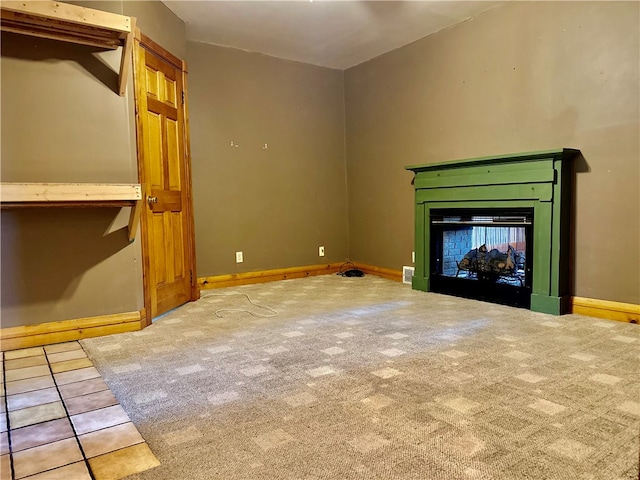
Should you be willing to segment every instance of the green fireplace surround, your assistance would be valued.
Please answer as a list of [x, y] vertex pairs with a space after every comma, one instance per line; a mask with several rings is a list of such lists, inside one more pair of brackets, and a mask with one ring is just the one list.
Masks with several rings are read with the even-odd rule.
[[558, 315], [569, 312], [570, 291], [569, 272], [570, 249], [571, 197], [573, 170], [571, 161], [580, 150], [564, 149], [477, 158], [404, 167], [414, 172], [415, 204], [415, 272], [412, 283], [414, 289], [430, 292], [430, 213], [432, 209], [454, 209], [533, 208], [533, 250], [531, 296], [531, 310]]

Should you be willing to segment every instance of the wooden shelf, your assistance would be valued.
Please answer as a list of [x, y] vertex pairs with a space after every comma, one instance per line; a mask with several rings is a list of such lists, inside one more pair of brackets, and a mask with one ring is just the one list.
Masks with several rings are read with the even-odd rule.
[[127, 201], [140, 200], [142, 196], [141, 184], [82, 183], [0, 183], [0, 200], [3, 204], [8, 203], [41, 203], [60, 202], [101, 203], [107, 201]]
[[130, 242], [135, 239], [138, 224], [142, 205], [142, 186], [138, 184], [71, 183], [0, 183], [0, 204], [4, 208], [45, 207], [113, 207], [132, 206], [128, 228]]
[[119, 95], [124, 95], [131, 65], [131, 55], [136, 18], [54, 1], [24, 1], [2, 0], [0, 5], [1, 17], [1, 29], [5, 31], [103, 48], [114, 49], [123, 46], [119, 75]]

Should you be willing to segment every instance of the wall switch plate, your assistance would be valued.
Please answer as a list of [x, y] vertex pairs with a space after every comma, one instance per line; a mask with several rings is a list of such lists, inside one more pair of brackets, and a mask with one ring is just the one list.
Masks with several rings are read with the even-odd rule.
[[415, 263], [415, 251], [413, 251], [412, 254], [412, 263]]
[[237, 252], [236, 253], [236, 263], [242, 263], [243, 261], [243, 252], [241, 251]]
[[318, 251], [319, 256], [323, 257], [325, 254], [324, 246], [320, 246]]

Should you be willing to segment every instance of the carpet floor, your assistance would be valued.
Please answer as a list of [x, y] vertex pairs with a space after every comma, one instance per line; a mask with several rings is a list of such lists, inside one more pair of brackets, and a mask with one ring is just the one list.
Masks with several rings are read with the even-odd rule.
[[84, 340], [80, 343], [162, 465], [129, 478], [155, 480], [207, 479], [242, 480], [507, 479], [614, 479], [638, 480], [640, 443], [640, 326], [575, 315], [554, 316], [482, 302], [411, 290], [407, 285], [372, 276], [349, 278], [330, 275], [201, 292], [203, 298], [166, 314], [142, 331]]

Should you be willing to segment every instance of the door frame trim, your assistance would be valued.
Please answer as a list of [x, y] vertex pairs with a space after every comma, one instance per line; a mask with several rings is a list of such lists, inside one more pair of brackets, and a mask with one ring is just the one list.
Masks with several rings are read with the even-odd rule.
[[[141, 47], [182, 72], [183, 94], [184, 100], [181, 104], [183, 115], [184, 166], [185, 170], [186, 205], [183, 205], [183, 212], [186, 217], [187, 237], [188, 241], [184, 247], [187, 249], [186, 261], [190, 276], [190, 289], [188, 301], [194, 301], [200, 297], [195, 266], [195, 241], [192, 186], [191, 159], [187, 91], [187, 63], [175, 56], [141, 32], [139, 28], [136, 28], [134, 40], [133, 69], [133, 85], [135, 110], [136, 144], [138, 179], [142, 182], [144, 178], [144, 162], [143, 155], [144, 149], [143, 126], [139, 113], [140, 109], [139, 98], [141, 86], [140, 81], [141, 75], [137, 52]], [[148, 244], [149, 240], [148, 224], [145, 215], [140, 215], [140, 233], [142, 257], [144, 307], [147, 313], [146, 318], [142, 319], [143, 327], [152, 324], [151, 311], [151, 282], [149, 278], [150, 267], [149, 248]], [[145, 191], [147, 186], [143, 184], [144, 202], [149, 192]]]

